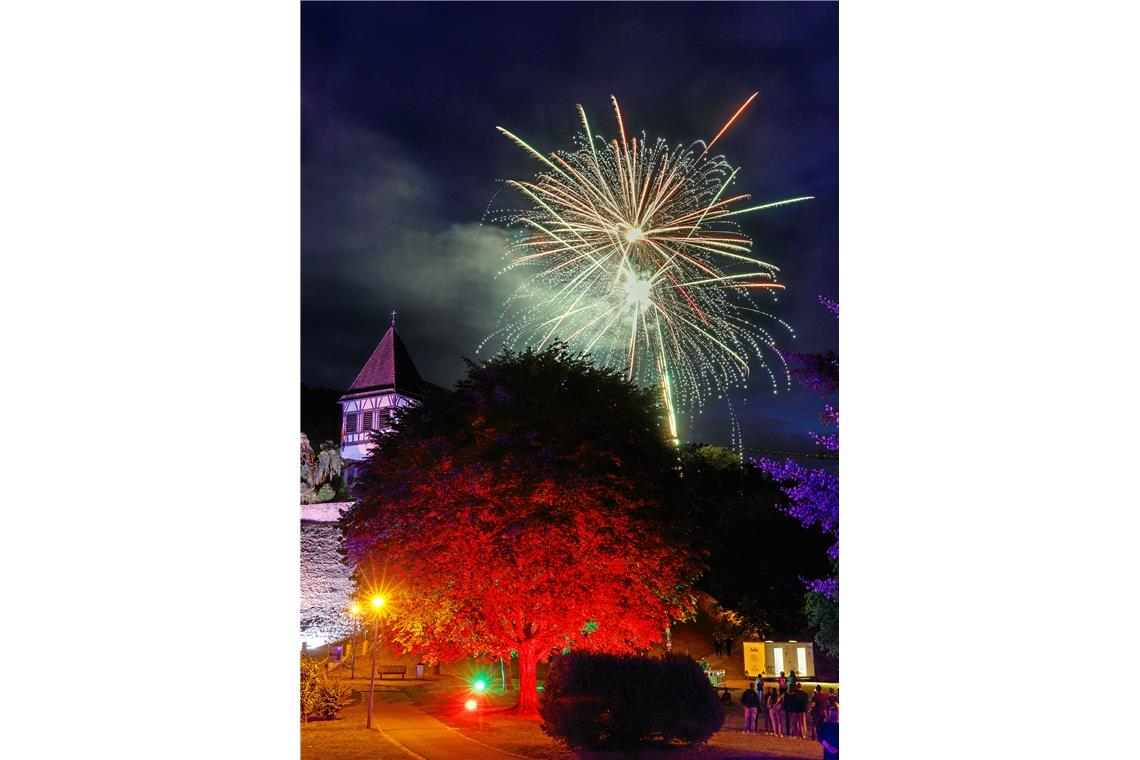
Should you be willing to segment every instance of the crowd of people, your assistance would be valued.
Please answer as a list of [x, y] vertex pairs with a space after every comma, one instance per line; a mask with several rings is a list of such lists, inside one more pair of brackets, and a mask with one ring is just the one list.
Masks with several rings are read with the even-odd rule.
[[826, 694], [821, 685], [816, 685], [813, 693], [809, 695], [797, 681], [793, 672], [790, 678], [781, 673], [776, 685], [765, 689], [760, 678], [750, 685], [741, 698], [741, 703], [744, 708], [744, 733], [763, 733], [776, 736], [816, 740], [823, 744], [827, 743], [833, 726], [837, 726], [839, 719], [839, 701], [835, 688], [828, 688]]
[[[825, 760], [838, 760], [838, 739], [839, 705], [838, 695], [835, 688], [828, 688], [825, 693], [822, 685], [816, 684], [811, 695], [805, 690], [793, 669], [788, 675], [781, 671], [773, 686], [765, 687], [762, 676], [757, 676], [740, 697], [744, 711], [744, 733], [761, 733], [773, 736], [814, 740], [823, 747]], [[731, 653], [732, 639], [718, 635], [715, 640], [718, 657]], [[721, 701], [728, 704], [733, 700], [729, 688], [713, 681], [721, 690]], [[707, 674], [710, 670], [708, 657], [701, 658], [700, 665]]]

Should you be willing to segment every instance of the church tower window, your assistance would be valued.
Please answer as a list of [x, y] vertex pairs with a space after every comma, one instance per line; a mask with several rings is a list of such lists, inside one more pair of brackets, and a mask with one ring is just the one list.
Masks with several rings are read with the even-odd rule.
[[356, 431], [357, 416], [354, 412], [346, 415], [345, 422], [345, 433], [355, 433]]
[[363, 414], [363, 430], [367, 431], [373, 428], [373, 411], [365, 411]]

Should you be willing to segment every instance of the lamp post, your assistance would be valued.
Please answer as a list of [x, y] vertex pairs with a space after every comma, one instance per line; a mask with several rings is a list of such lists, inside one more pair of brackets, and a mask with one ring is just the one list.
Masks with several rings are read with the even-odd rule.
[[353, 603], [350, 610], [353, 620], [353, 636], [351, 648], [351, 678], [355, 679], [355, 662], [357, 654], [357, 641], [360, 631], [360, 617], [362, 613], [362, 607], [357, 603]]
[[373, 629], [373, 645], [371, 663], [370, 684], [366, 728], [371, 728], [374, 700], [375, 677], [376, 651], [378, 647], [378, 642], [380, 618], [380, 611], [386, 601], [381, 597], [377, 596], [372, 599], [371, 603], [373, 607], [374, 620]]

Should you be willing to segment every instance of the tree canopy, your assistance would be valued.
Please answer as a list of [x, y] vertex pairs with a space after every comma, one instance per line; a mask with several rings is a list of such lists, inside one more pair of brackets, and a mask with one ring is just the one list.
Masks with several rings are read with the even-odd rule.
[[400, 647], [440, 662], [477, 654], [505, 658], [517, 651], [520, 664], [519, 709], [530, 713], [537, 709], [536, 663], [565, 648], [621, 653], [642, 651], [661, 640], [667, 625], [695, 609], [690, 585], [699, 568], [673, 530], [661, 505], [678, 483], [677, 458], [667, 441], [655, 393], [631, 386], [614, 371], [598, 368], [559, 344], [541, 351], [504, 352], [483, 363], [468, 362], [467, 376], [451, 390], [434, 390], [422, 405], [399, 414], [391, 435], [381, 436], [358, 485], [358, 501], [341, 519], [345, 548], [361, 590], [386, 589], [391, 610], [387, 629]]
[[683, 498], [671, 503], [680, 511], [674, 522], [686, 526], [691, 544], [707, 554], [707, 568], [698, 585], [722, 605], [739, 613], [746, 628], [755, 628], [764, 638], [799, 638], [809, 632], [809, 621], [805, 613], [801, 576], [828, 572], [827, 538], [785, 513], [788, 499], [776, 483], [756, 468], [743, 463], [737, 452], [717, 446], [689, 445], [681, 450]]

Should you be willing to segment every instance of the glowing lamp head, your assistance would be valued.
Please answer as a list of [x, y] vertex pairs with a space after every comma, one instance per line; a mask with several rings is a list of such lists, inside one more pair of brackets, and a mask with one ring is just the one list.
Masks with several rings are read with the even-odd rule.
[[486, 688], [486, 682], [481, 679], [474, 681], [473, 687], [475, 691], [479, 693], [483, 692]]
[[642, 229], [636, 227], [632, 227], [627, 229], [624, 236], [628, 243], [633, 243], [640, 239], [644, 236]]
[[478, 704], [475, 699], [468, 699], [465, 704], [465, 708], [469, 711], [473, 711], [477, 708]]
[[382, 597], [378, 596], [372, 599], [371, 602], [372, 606], [377, 609], [382, 608], [385, 603], [385, 601]]
[[361, 614], [362, 610], [361, 606], [357, 603], [353, 603], [351, 606], [350, 611], [352, 615], [357, 616]]

